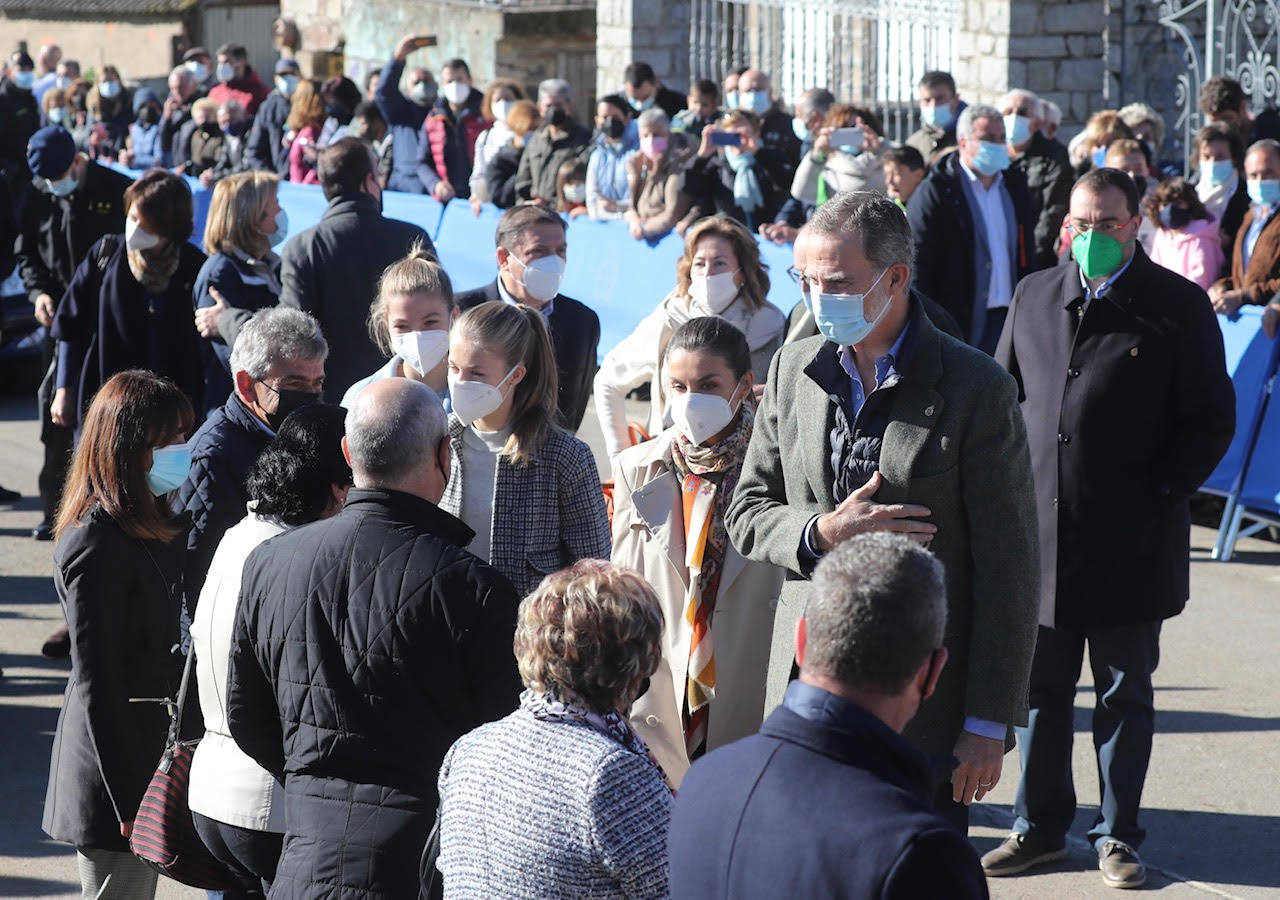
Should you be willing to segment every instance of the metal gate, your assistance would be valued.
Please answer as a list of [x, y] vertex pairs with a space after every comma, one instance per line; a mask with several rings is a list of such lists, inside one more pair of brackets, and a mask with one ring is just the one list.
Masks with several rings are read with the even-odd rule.
[[1184, 151], [1190, 152], [1194, 133], [1202, 123], [1198, 102], [1201, 87], [1208, 78], [1221, 75], [1240, 81], [1255, 113], [1277, 105], [1280, 93], [1280, 2], [1272, 0], [1165, 0], [1159, 4], [1159, 22], [1166, 30], [1166, 37], [1180, 54], [1184, 67], [1176, 76], [1175, 95], [1176, 117], [1173, 130]]
[[711, 0], [692, 0], [690, 26], [690, 79], [709, 78], [718, 82], [733, 66], [750, 64], [772, 74], [775, 94], [792, 102], [813, 86], [827, 87], [842, 101], [871, 106], [884, 118], [888, 138], [902, 141], [917, 125], [915, 84], [927, 70], [950, 70], [953, 59], [952, 38], [958, 18], [960, 0]]

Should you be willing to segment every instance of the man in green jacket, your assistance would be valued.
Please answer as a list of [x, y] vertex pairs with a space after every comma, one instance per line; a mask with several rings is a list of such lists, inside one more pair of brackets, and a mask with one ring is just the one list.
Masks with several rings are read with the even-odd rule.
[[[935, 693], [903, 734], [940, 762], [936, 800], [940, 811], [962, 830], [967, 826], [968, 806], [995, 787], [1014, 726], [1026, 722], [1028, 677], [1036, 635], [1039, 574], [1036, 509], [1028, 447], [1014, 381], [991, 358], [940, 332], [923, 312], [923, 299], [910, 291], [913, 245], [906, 216], [893, 202], [877, 194], [849, 192], [824, 203], [796, 242], [796, 274], [821, 334], [783, 347], [774, 359], [740, 480], [726, 517], [731, 540], [747, 558], [775, 564], [806, 580], [826, 551], [857, 534], [874, 531], [902, 532], [926, 545], [945, 566], [948, 604], [947, 649], [951, 658]], [[783, 592], [774, 634], [790, 634], [802, 610], [808, 586], [792, 582]]]

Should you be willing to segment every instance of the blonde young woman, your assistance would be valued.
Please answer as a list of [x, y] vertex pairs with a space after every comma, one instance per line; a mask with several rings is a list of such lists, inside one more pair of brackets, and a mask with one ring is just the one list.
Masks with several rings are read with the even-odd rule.
[[755, 403], [750, 350], [742, 333], [721, 317], [697, 317], [678, 327], [668, 344], [662, 372], [675, 424], [648, 442], [625, 450], [614, 461], [613, 563], [639, 572], [656, 590], [665, 616], [661, 661], [646, 691], [632, 706], [631, 722], [677, 787], [693, 760], [710, 750], [756, 732], [762, 721], [775, 606], [783, 581], [782, 569], [745, 559], [729, 542], [723, 516], [738, 480], [753, 427]]
[[557, 371], [548, 330], [538, 309], [492, 300], [470, 308], [457, 318], [450, 335], [448, 378], [452, 406], [450, 476], [440, 507], [464, 521], [476, 534], [467, 549], [499, 570], [524, 595], [532, 591], [544, 577], [583, 559], [609, 557], [610, 535], [599, 475], [589, 446], [554, 424], [557, 393]]
[[238, 330], [260, 309], [277, 305], [281, 289], [280, 275], [281, 259], [273, 250], [282, 243], [288, 232], [287, 215], [278, 202], [278, 175], [259, 171], [230, 176], [217, 183], [210, 203], [203, 243], [209, 257], [199, 272], [194, 289], [196, 331], [200, 334], [205, 383], [205, 411], [222, 406], [232, 389], [229, 360]]
[[754, 238], [742, 224], [721, 215], [701, 220], [686, 233], [684, 254], [677, 264], [677, 286], [633, 332], [606, 355], [593, 383], [595, 406], [610, 458], [630, 445], [624, 399], [629, 391], [647, 382], [651, 384], [651, 408], [647, 420], [647, 434], [656, 435], [672, 423], [668, 413], [666, 388], [659, 376], [659, 365], [674, 330], [686, 321], [699, 316], [721, 316], [745, 334], [751, 354], [751, 369], [757, 382], [764, 383], [773, 354], [782, 344], [786, 322], [784, 314], [766, 300], [770, 281]]
[[379, 370], [351, 385], [340, 402], [343, 407], [350, 408], [358, 394], [370, 383], [389, 377], [408, 377], [425, 384], [444, 400], [448, 411], [447, 357], [449, 346], [449, 329], [458, 311], [449, 277], [430, 252], [416, 243], [406, 257], [388, 267], [380, 278], [378, 295], [371, 306], [368, 321], [369, 334], [375, 344], [390, 359]]

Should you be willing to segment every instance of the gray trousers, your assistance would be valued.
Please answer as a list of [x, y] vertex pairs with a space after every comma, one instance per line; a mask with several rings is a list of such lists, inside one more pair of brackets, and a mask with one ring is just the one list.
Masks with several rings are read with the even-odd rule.
[[77, 856], [79, 874], [82, 886], [82, 900], [150, 900], [156, 893], [158, 873], [131, 853], [78, 847]]

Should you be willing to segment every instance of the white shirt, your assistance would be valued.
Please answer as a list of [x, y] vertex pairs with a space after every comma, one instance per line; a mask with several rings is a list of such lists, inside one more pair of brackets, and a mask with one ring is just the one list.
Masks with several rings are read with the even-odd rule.
[[1008, 250], [1009, 225], [1004, 205], [1002, 173], [996, 175], [989, 188], [985, 188], [975, 173], [962, 163], [961, 168], [970, 181], [978, 207], [975, 217], [975, 225], [983, 228], [991, 255], [991, 267], [986, 306], [990, 309], [1010, 306], [1014, 287], [1011, 259]]
[[490, 561], [493, 508], [498, 458], [512, 432], [510, 428], [494, 432], [481, 431], [473, 425], [463, 430], [461, 460], [464, 486], [460, 519], [475, 531], [475, 538], [466, 549], [480, 559]]

